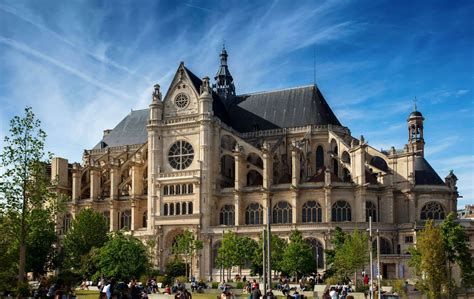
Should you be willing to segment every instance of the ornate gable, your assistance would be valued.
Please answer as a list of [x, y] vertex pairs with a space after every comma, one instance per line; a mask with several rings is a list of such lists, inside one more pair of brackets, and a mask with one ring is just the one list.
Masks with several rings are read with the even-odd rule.
[[164, 99], [164, 110], [163, 112], [164, 118], [169, 118], [192, 115], [198, 113], [198, 106], [199, 86], [196, 86], [197, 77], [184, 67], [184, 63], [181, 62]]

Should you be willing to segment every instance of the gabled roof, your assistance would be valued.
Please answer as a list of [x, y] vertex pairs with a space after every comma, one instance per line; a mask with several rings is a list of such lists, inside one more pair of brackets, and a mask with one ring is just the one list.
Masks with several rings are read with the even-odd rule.
[[146, 128], [149, 116], [149, 112], [148, 109], [142, 109], [133, 111], [124, 118], [115, 128], [110, 131], [110, 133], [103, 137], [101, 141], [93, 149], [99, 149], [109, 147], [113, 147], [126, 145], [141, 144], [145, 143], [147, 140], [147, 130]]
[[442, 180], [436, 172], [431, 166], [425, 158], [420, 156], [415, 156], [415, 185], [445, 185], [444, 181]]
[[228, 113], [231, 120], [231, 126], [238, 131], [243, 132], [276, 128], [295, 127], [309, 125], [326, 125], [330, 124], [340, 126], [341, 124], [329, 106], [318, 88], [314, 85], [299, 87], [273, 91], [262, 92], [242, 95], [238, 95], [228, 109]]

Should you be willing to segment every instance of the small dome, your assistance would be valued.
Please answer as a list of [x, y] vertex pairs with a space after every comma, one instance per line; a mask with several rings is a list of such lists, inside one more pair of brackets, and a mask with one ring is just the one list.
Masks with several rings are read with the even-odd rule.
[[416, 117], [422, 117], [422, 116], [421, 112], [415, 110], [415, 111], [412, 112], [409, 116], [409, 118]]

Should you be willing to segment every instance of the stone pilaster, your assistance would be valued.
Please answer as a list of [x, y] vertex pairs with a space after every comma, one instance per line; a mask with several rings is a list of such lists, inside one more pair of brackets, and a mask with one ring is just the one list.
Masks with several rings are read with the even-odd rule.
[[75, 204], [80, 199], [81, 193], [81, 181], [82, 171], [80, 166], [78, 163], [74, 163], [73, 165], [72, 178], [72, 203]]
[[298, 187], [300, 179], [300, 151], [296, 146], [292, 146], [291, 148], [292, 164], [292, 186], [297, 187]]
[[262, 149], [263, 157], [263, 187], [265, 190], [269, 190], [273, 180], [273, 169], [272, 156], [270, 152], [269, 151], [269, 146], [267, 142], [264, 142], [263, 145]]
[[91, 165], [90, 170], [90, 198], [93, 200], [97, 200], [100, 193], [101, 188], [100, 183], [100, 169], [97, 167], [92, 167]]

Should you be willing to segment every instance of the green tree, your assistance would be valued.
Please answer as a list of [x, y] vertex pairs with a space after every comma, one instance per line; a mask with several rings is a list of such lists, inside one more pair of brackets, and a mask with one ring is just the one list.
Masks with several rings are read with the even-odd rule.
[[137, 278], [146, 273], [149, 268], [149, 259], [145, 245], [135, 237], [128, 235], [124, 235], [121, 231], [113, 234], [111, 238], [107, 241], [101, 249], [96, 261], [98, 268], [95, 277], [99, 277], [100, 273], [108, 277], [114, 277], [120, 280], [129, 279], [134, 277]]
[[27, 239], [27, 244], [26, 265], [26, 269], [33, 272], [33, 276], [36, 277], [45, 273], [53, 267], [50, 267], [54, 252], [54, 248], [53, 245], [57, 242], [57, 237], [55, 231], [55, 224], [48, 211], [39, 209], [35, 209], [28, 216], [29, 233]]
[[458, 223], [454, 223], [455, 213], [450, 213], [446, 219], [441, 223], [440, 227], [443, 238], [448, 266], [449, 279], [452, 280], [452, 265], [455, 263], [459, 265], [461, 272], [462, 284], [467, 287], [471, 287], [474, 282], [474, 272], [468, 239], [463, 227]]
[[295, 230], [290, 233], [290, 241], [288, 245], [285, 249], [283, 255], [281, 264], [283, 272], [294, 275], [297, 279], [302, 275], [309, 274], [315, 270], [316, 266], [316, 262], [313, 256], [312, 249], [303, 239], [301, 232]]
[[31, 107], [26, 107], [24, 117], [16, 116], [10, 121], [10, 136], [5, 137], [3, 150], [0, 156], [0, 167], [4, 171], [0, 178], [0, 208], [5, 216], [9, 217], [11, 221], [11, 228], [8, 232], [13, 232], [18, 244], [18, 282], [23, 282], [25, 278], [26, 257], [28, 238], [31, 228], [28, 222], [29, 216], [34, 209], [50, 209], [50, 215], [55, 215], [55, 190], [47, 173], [47, 166], [50, 162], [51, 154], [45, 154], [44, 148], [46, 133], [42, 130], [40, 121], [36, 119]]
[[94, 247], [99, 248], [103, 246], [108, 239], [108, 230], [105, 219], [101, 213], [90, 209], [82, 209], [76, 216], [72, 222], [71, 227], [68, 231], [64, 239], [64, 251], [66, 268], [79, 270], [81, 266], [81, 259], [91, 251]]
[[331, 239], [332, 247], [332, 249], [327, 249], [325, 250], [326, 256], [326, 268], [327, 266], [326, 273], [327, 277], [332, 277], [336, 275], [336, 268], [334, 267], [334, 263], [336, 255], [336, 252], [340, 251], [343, 245], [346, 238], [346, 234], [344, 233], [340, 227], [336, 226], [333, 235]]
[[340, 246], [341, 236], [338, 236], [339, 240], [336, 241], [339, 247], [336, 249], [335, 254], [333, 267], [334, 267], [337, 274], [340, 279], [344, 279], [353, 273], [356, 281], [357, 271], [362, 269], [369, 261], [369, 256], [368, 239], [367, 235], [362, 233], [357, 228], [351, 234], [345, 236], [342, 246]]
[[426, 293], [429, 298], [443, 298], [449, 288], [450, 281], [447, 275], [447, 264], [446, 251], [442, 233], [440, 228], [434, 226], [431, 220], [426, 222], [424, 229], [418, 233], [417, 238], [416, 247], [412, 247], [410, 250], [412, 256], [410, 260], [409, 265], [414, 268], [416, 275], [420, 278], [416, 285], [420, 290]]
[[[282, 264], [283, 254], [287, 244], [286, 240], [281, 238], [276, 235], [271, 235], [271, 253], [272, 269], [278, 271], [282, 271]], [[263, 240], [261, 237], [258, 242], [258, 246], [255, 249], [252, 260], [251, 271], [253, 275], [258, 274], [263, 274]]]
[[239, 268], [239, 275], [241, 272], [241, 268], [245, 266], [248, 262], [252, 262], [253, 257], [255, 252], [258, 245], [256, 241], [248, 237], [238, 237], [237, 240], [237, 249], [240, 253], [240, 254], [237, 258], [237, 264], [236, 264]]
[[230, 272], [230, 267], [238, 265], [239, 260], [238, 241], [238, 237], [233, 231], [229, 231], [224, 233], [221, 245], [218, 250], [218, 256], [216, 259], [216, 263], [218, 266], [228, 270], [228, 275]]
[[176, 255], [183, 256], [185, 261], [186, 267], [186, 272], [188, 268], [190, 269], [189, 274], [187, 272], [186, 274], [187, 278], [192, 276], [192, 265], [193, 259], [196, 255], [203, 247], [203, 241], [196, 239], [192, 232], [187, 230], [181, 234], [176, 237], [175, 241], [172, 246], [171, 252]]

